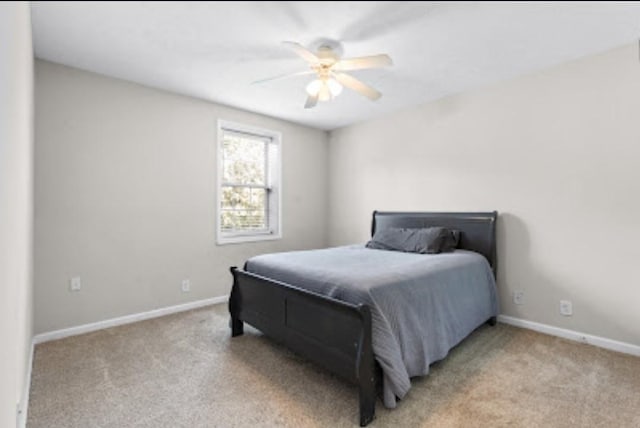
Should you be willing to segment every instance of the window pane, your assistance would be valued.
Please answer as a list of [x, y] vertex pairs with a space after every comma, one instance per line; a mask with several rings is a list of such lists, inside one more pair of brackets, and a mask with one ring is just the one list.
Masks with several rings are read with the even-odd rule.
[[227, 231], [256, 230], [264, 230], [267, 228], [266, 219], [266, 189], [259, 188], [222, 186], [222, 192], [221, 209], [222, 229]]
[[229, 210], [246, 209], [250, 206], [251, 196], [251, 189], [244, 187], [235, 187], [223, 186], [222, 190], [223, 190], [222, 204], [221, 208]]
[[266, 185], [266, 143], [263, 139], [247, 137], [225, 132], [223, 142], [223, 182], [227, 183], [242, 184]]
[[257, 210], [259, 209], [264, 211], [267, 207], [266, 204], [267, 194], [267, 190], [262, 188], [252, 188], [251, 191], [251, 202], [252, 208]]
[[263, 230], [267, 230], [264, 211], [234, 210], [222, 211], [221, 215], [222, 223], [222, 231], [240, 231]]

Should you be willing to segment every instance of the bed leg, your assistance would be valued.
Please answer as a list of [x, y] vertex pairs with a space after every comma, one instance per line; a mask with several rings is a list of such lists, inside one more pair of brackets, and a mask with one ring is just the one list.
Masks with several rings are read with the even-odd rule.
[[487, 324], [491, 326], [495, 326], [497, 323], [497, 318], [495, 315], [487, 320]]
[[360, 426], [363, 427], [367, 426], [374, 418], [375, 414], [376, 393], [375, 382], [375, 377], [360, 380], [359, 391], [359, 400], [360, 422]]
[[242, 335], [244, 331], [243, 326], [243, 322], [238, 316], [240, 311], [241, 305], [241, 301], [237, 285], [236, 273], [237, 267], [231, 267], [230, 270], [234, 278], [234, 282], [232, 288], [229, 300], [229, 310], [231, 318], [230, 321], [231, 334], [233, 338], [234, 337]]
[[360, 346], [357, 367], [358, 376], [359, 396], [360, 426], [362, 427], [366, 426], [373, 420], [375, 415], [376, 393], [376, 366], [372, 346], [372, 339], [371, 314], [368, 306], [361, 306], [360, 309], [362, 317], [363, 337]]
[[230, 325], [232, 333], [231, 332], [232, 337], [243, 335], [244, 331], [243, 326], [244, 328], [244, 323], [240, 320], [232, 316], [230, 320]]

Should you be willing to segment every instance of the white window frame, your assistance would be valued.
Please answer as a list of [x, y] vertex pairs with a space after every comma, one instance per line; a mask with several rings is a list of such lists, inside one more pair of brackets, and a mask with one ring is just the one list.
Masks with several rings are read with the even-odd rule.
[[[270, 130], [242, 124], [226, 120], [219, 119], [217, 125], [217, 142], [216, 146], [217, 166], [216, 207], [215, 213], [216, 217], [216, 243], [221, 245], [282, 239], [282, 182], [281, 178], [282, 160], [282, 137], [280, 132]], [[268, 231], [252, 231], [228, 233], [222, 231], [221, 212], [223, 173], [223, 158], [222, 154], [224, 130], [238, 133], [251, 135], [271, 139], [270, 156], [268, 170], [268, 185], [270, 189], [267, 195], [268, 210], [267, 215]]]

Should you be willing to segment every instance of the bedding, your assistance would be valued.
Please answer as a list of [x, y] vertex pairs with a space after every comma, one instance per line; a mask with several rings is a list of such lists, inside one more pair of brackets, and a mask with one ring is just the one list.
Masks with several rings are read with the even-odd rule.
[[449, 350], [490, 317], [497, 316], [498, 306], [493, 273], [485, 257], [472, 251], [462, 250], [437, 254], [419, 254], [366, 248], [364, 244], [317, 250], [289, 252], [257, 256], [246, 261], [245, 270], [269, 278], [291, 284], [354, 304], [366, 304], [371, 308], [373, 347], [375, 357], [383, 371], [383, 401], [386, 407], [394, 408], [398, 398], [403, 398], [410, 389], [410, 377], [428, 374], [430, 364], [445, 357]]

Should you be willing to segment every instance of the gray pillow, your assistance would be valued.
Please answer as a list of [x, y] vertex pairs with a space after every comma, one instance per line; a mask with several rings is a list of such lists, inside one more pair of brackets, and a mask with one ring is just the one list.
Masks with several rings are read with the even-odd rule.
[[458, 230], [446, 229], [449, 233], [446, 239], [445, 239], [441, 248], [441, 252], [448, 252], [453, 251], [457, 248], [460, 241], [460, 231]]
[[417, 253], [424, 254], [432, 254], [439, 253], [443, 251], [452, 251], [457, 245], [459, 238], [459, 232], [455, 235], [451, 230], [441, 227], [431, 227], [416, 229], [392, 228], [383, 229], [376, 232], [371, 241], [366, 244], [367, 248]]

